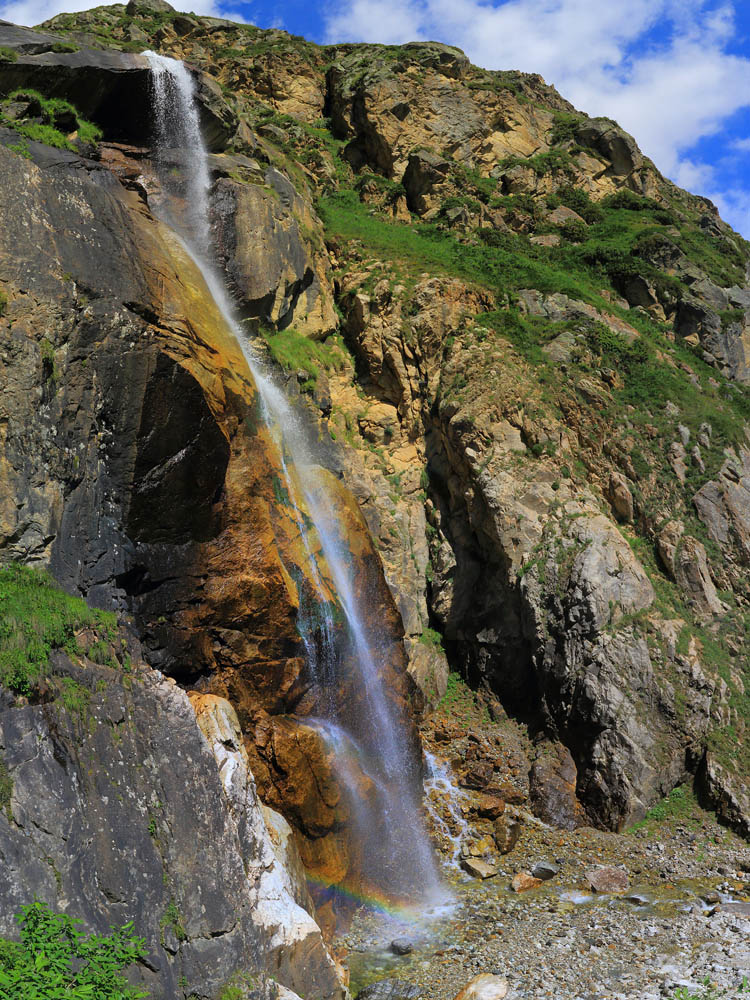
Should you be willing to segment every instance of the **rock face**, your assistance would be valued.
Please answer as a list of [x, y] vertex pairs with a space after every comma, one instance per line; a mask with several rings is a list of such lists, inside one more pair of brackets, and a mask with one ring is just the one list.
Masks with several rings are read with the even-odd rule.
[[301, 995], [311, 990], [322, 997], [344, 996], [342, 988], [314, 917], [314, 907], [307, 891], [304, 872], [290, 829], [283, 817], [260, 804], [244, 747], [242, 733], [236, 715], [229, 702], [211, 695], [193, 695], [191, 700], [199, 727], [209, 744], [218, 766], [221, 782], [242, 842], [242, 853], [254, 895], [253, 920], [265, 936], [264, 962], [267, 969], [285, 985]]
[[[257, 976], [271, 974], [288, 987], [326, 997], [344, 996], [314, 920], [293, 900], [298, 890], [275, 856], [250, 776], [238, 766], [242, 751], [223, 750], [221, 779], [215, 757], [185, 693], [170, 680], [140, 664], [129, 675], [87, 662], [78, 667], [61, 655], [51, 664], [51, 678], [72, 680], [84, 694], [73, 711], [58, 699], [31, 705], [4, 695], [0, 721], [1, 754], [12, 788], [7, 808], [0, 816], [0, 838], [6, 869], [0, 894], [0, 934], [13, 935], [12, 914], [34, 896], [59, 909], [69, 907], [90, 927], [105, 933], [111, 924], [134, 920], [150, 951], [138, 969], [138, 977], [154, 998], [193, 996], [212, 1000], [238, 971]], [[214, 717], [234, 721], [228, 709]]]

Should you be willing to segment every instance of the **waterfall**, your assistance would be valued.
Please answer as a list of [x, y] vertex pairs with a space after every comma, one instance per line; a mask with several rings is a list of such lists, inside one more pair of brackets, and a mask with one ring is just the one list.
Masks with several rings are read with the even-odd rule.
[[[376, 664], [387, 652], [379, 646], [383, 639], [368, 628], [358, 605], [351, 556], [331, 497], [317, 472], [316, 445], [310, 421], [277, 385], [240, 325], [232, 300], [213, 260], [210, 229], [210, 175], [208, 154], [201, 135], [194, 79], [183, 63], [147, 51], [152, 73], [158, 162], [165, 168], [176, 163], [183, 174], [180, 212], [171, 211], [167, 203], [154, 208], [175, 232], [202, 273], [214, 301], [240, 346], [260, 398], [262, 414], [279, 454], [279, 467], [309, 564], [310, 579], [317, 590], [316, 601], [308, 601], [302, 593], [297, 624], [309, 662], [310, 674], [323, 694], [316, 718], [302, 720], [317, 729], [333, 757], [335, 772], [349, 803], [356, 837], [360, 838], [364, 880], [382, 891], [402, 896], [405, 889], [422, 900], [444, 897], [422, 816], [419, 785], [413, 778], [419, 768], [402, 734]], [[342, 642], [354, 663], [358, 688], [365, 694], [365, 704], [351, 732], [335, 714], [332, 694], [342, 656]], [[370, 782], [381, 821], [373, 825], [372, 802], [362, 802], [352, 775], [354, 766]], [[346, 628], [338, 627], [316, 555], [320, 549], [325, 575], [334, 584], [336, 601]], [[168, 170], [162, 169], [164, 186], [168, 187]], [[385, 840], [378, 835], [380, 828], [388, 831]]]

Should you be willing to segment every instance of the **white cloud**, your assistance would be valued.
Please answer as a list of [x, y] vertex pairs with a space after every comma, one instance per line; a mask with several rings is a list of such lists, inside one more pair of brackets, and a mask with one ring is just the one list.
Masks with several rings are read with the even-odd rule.
[[[666, 174], [699, 191], [715, 178], [709, 166], [690, 161], [689, 152], [701, 138], [718, 134], [732, 114], [750, 105], [750, 60], [727, 51], [734, 34], [734, 4], [709, 5], [705, 0], [547, 0], [417, 0], [354, 0], [353, 5], [333, 7], [325, 25], [328, 41], [353, 40], [392, 42], [434, 39], [461, 46], [475, 63], [491, 69], [516, 69], [539, 73], [584, 112], [615, 118]], [[735, 226], [741, 216], [742, 193], [724, 194], [724, 203]], [[734, 149], [750, 151], [750, 140]]]

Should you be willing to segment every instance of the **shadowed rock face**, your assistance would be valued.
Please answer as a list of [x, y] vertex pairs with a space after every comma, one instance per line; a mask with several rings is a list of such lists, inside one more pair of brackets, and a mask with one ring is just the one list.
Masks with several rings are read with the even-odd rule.
[[[69, 44], [62, 36], [40, 32], [0, 21], [0, 45], [16, 53], [17, 59], [0, 63], [0, 97], [22, 87], [32, 88], [51, 98], [60, 97], [73, 103], [84, 117], [97, 122], [108, 140], [127, 143], [142, 142], [149, 137], [150, 73], [148, 61], [141, 54], [74, 46], [75, 51], [54, 51]], [[224, 149], [237, 126], [214, 81], [199, 73], [198, 99], [201, 122], [209, 149]]]
[[34, 705], [15, 703], [4, 694], [0, 715], [0, 752], [13, 785], [9, 804], [0, 816], [0, 846], [5, 860], [0, 899], [0, 934], [14, 934], [13, 913], [34, 897], [56, 908], [69, 908], [91, 928], [106, 934], [112, 924], [133, 921], [150, 949], [134, 975], [156, 1000], [192, 995], [213, 1000], [239, 970], [256, 978], [271, 972], [287, 987], [332, 999], [343, 994], [336, 971], [314, 922], [295, 901], [291, 878], [283, 874], [250, 779], [238, 804], [223, 785], [209, 737], [203, 735], [185, 692], [141, 663], [124, 679], [121, 672], [85, 662], [78, 667], [61, 655], [52, 662], [51, 675], [72, 679], [86, 694], [84, 707], [71, 714], [57, 700]]

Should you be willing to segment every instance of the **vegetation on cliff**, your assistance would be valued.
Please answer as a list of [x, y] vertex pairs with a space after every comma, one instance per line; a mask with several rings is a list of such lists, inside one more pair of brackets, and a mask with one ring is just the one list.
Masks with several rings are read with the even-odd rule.
[[60, 649], [72, 656], [86, 655], [96, 663], [114, 663], [113, 646], [117, 638], [116, 617], [113, 613], [89, 608], [83, 600], [64, 593], [46, 572], [16, 563], [0, 568], [0, 684], [18, 694], [29, 696], [43, 680], [52, 652]]

